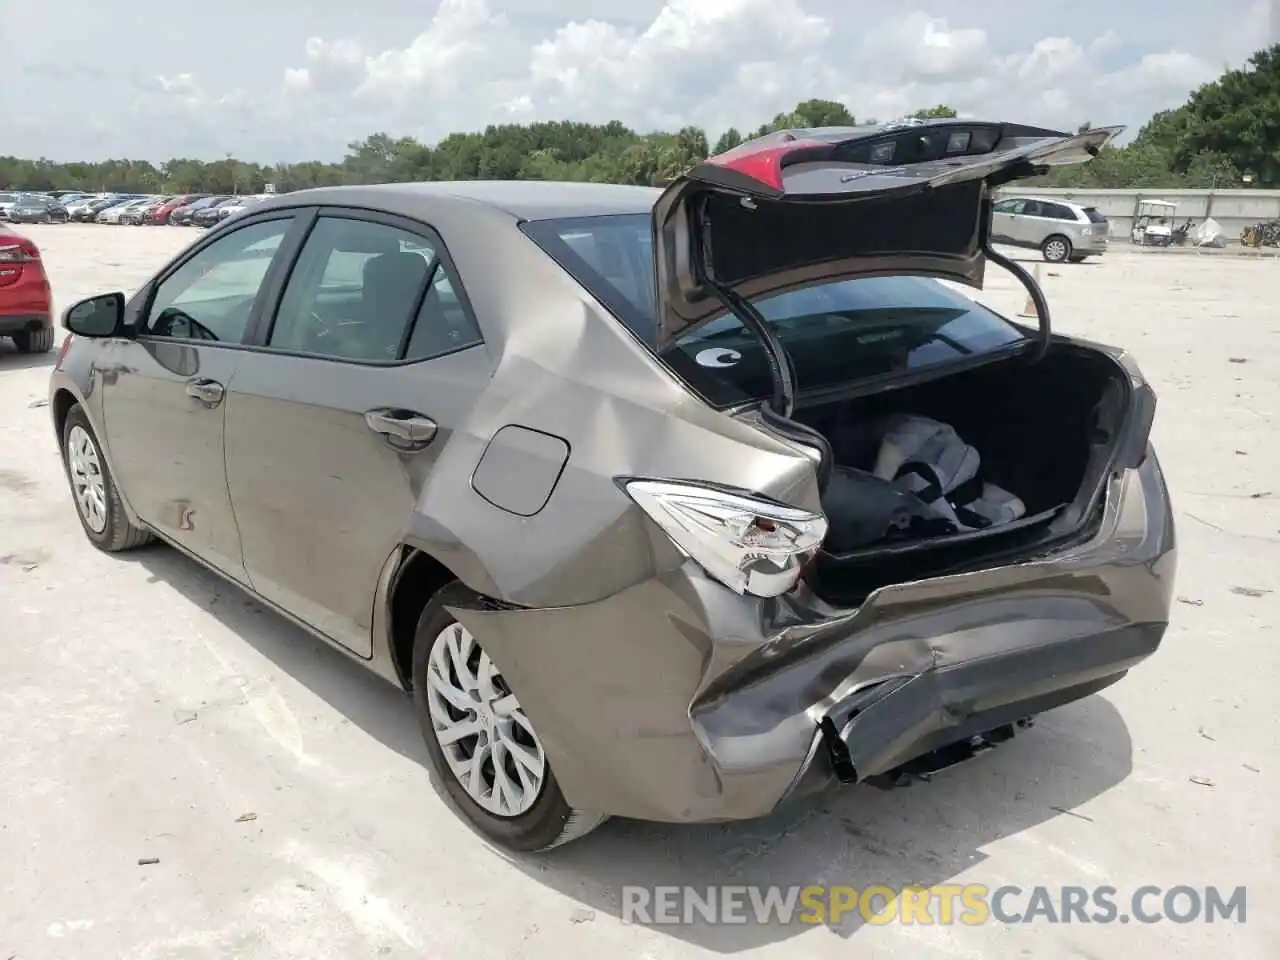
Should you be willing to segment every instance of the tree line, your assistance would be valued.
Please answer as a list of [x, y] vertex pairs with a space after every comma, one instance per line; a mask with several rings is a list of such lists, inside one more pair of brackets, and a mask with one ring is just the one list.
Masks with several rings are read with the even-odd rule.
[[[0, 156], [0, 186], [28, 190], [72, 189], [145, 193], [258, 193], [269, 183], [281, 192], [319, 186], [406, 181], [474, 179], [523, 179], [655, 184], [673, 178], [696, 162], [759, 135], [786, 128], [857, 124], [858, 120], [843, 103], [812, 98], [750, 131], [727, 130], [711, 145], [704, 130], [691, 126], [672, 132], [639, 132], [618, 121], [598, 125], [571, 121], [492, 125], [481, 132], [452, 133], [434, 145], [379, 132], [351, 144], [341, 161], [265, 165], [229, 157], [212, 161], [179, 157], [160, 164], [128, 159], [68, 163]], [[1071, 187], [1178, 187], [1226, 189], [1243, 186], [1280, 187], [1280, 43], [1256, 53], [1242, 69], [1229, 71], [1193, 92], [1185, 105], [1156, 114], [1127, 146], [1107, 148], [1089, 164], [1056, 169], [1040, 180], [1041, 185]], [[917, 117], [954, 117], [957, 112], [945, 104], [913, 113]]]

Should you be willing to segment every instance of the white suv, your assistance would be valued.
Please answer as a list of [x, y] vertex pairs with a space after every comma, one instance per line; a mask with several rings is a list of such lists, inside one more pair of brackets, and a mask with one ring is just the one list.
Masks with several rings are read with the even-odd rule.
[[1001, 198], [993, 207], [991, 234], [993, 241], [1016, 246], [1039, 249], [1047, 262], [1080, 262], [1091, 256], [1098, 256], [1106, 251], [1109, 238], [1109, 223], [1106, 217], [1093, 207], [1084, 207], [1066, 200], [1026, 196]]

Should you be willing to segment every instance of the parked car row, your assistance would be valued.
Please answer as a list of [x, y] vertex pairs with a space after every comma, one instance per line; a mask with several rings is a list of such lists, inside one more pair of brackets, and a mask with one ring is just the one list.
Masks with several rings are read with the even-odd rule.
[[210, 194], [148, 195], [107, 193], [93, 194], [59, 192], [54, 193], [0, 192], [0, 221], [19, 223], [98, 223], [116, 225], [166, 225], [210, 227], [260, 202], [270, 195], [214, 195]]

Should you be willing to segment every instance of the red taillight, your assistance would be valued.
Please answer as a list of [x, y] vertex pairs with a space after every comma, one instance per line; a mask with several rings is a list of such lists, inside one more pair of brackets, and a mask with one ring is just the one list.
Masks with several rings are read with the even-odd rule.
[[783, 190], [782, 167], [789, 156], [794, 163], [802, 158], [791, 155], [807, 152], [815, 148], [824, 152], [830, 150], [830, 145], [819, 141], [794, 139], [778, 143], [757, 144], [749, 142], [733, 149], [709, 158], [706, 163], [728, 169], [756, 180], [778, 191]]
[[13, 241], [0, 241], [0, 263], [21, 263], [31, 261], [37, 261], [41, 258], [39, 250], [34, 244], [24, 240], [17, 240]]
[[40, 262], [39, 250], [34, 245], [22, 238], [0, 237], [0, 287], [17, 283], [23, 275], [23, 265], [30, 262]]

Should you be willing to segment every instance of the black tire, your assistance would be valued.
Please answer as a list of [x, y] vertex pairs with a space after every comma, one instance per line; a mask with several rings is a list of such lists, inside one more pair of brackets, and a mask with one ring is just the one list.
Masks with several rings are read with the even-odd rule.
[[42, 327], [34, 331], [27, 330], [15, 332], [11, 336], [16, 347], [19, 352], [29, 354], [47, 353], [53, 349], [55, 330], [51, 327]]
[[539, 795], [529, 810], [516, 816], [504, 817], [488, 812], [474, 800], [450, 768], [435, 732], [426, 696], [431, 651], [436, 638], [448, 627], [457, 622], [443, 606], [438, 592], [423, 610], [416, 628], [412, 669], [413, 699], [419, 724], [427, 749], [433, 786], [457, 816], [488, 841], [509, 852], [523, 854], [546, 851], [586, 835], [605, 821], [608, 816], [576, 810], [568, 804], [548, 764]]
[[1072, 254], [1072, 245], [1070, 240], [1062, 235], [1051, 235], [1041, 244], [1041, 251], [1045, 260], [1052, 263], [1060, 263], [1068, 260]]
[[[60, 440], [63, 461], [78, 517], [88, 539], [98, 548], [109, 553], [121, 552], [143, 546], [155, 538], [149, 531], [133, 525], [128, 518], [95, 433], [82, 407], [75, 403], [68, 412]], [[101, 531], [94, 530], [87, 520], [76, 497], [69, 452], [69, 437], [77, 426], [86, 433], [94, 448], [103, 484], [106, 522]]]
[[1082, 263], [1087, 259], [1087, 255], [1080, 255], [1076, 254], [1069, 257], [1069, 262], [1074, 263]]

